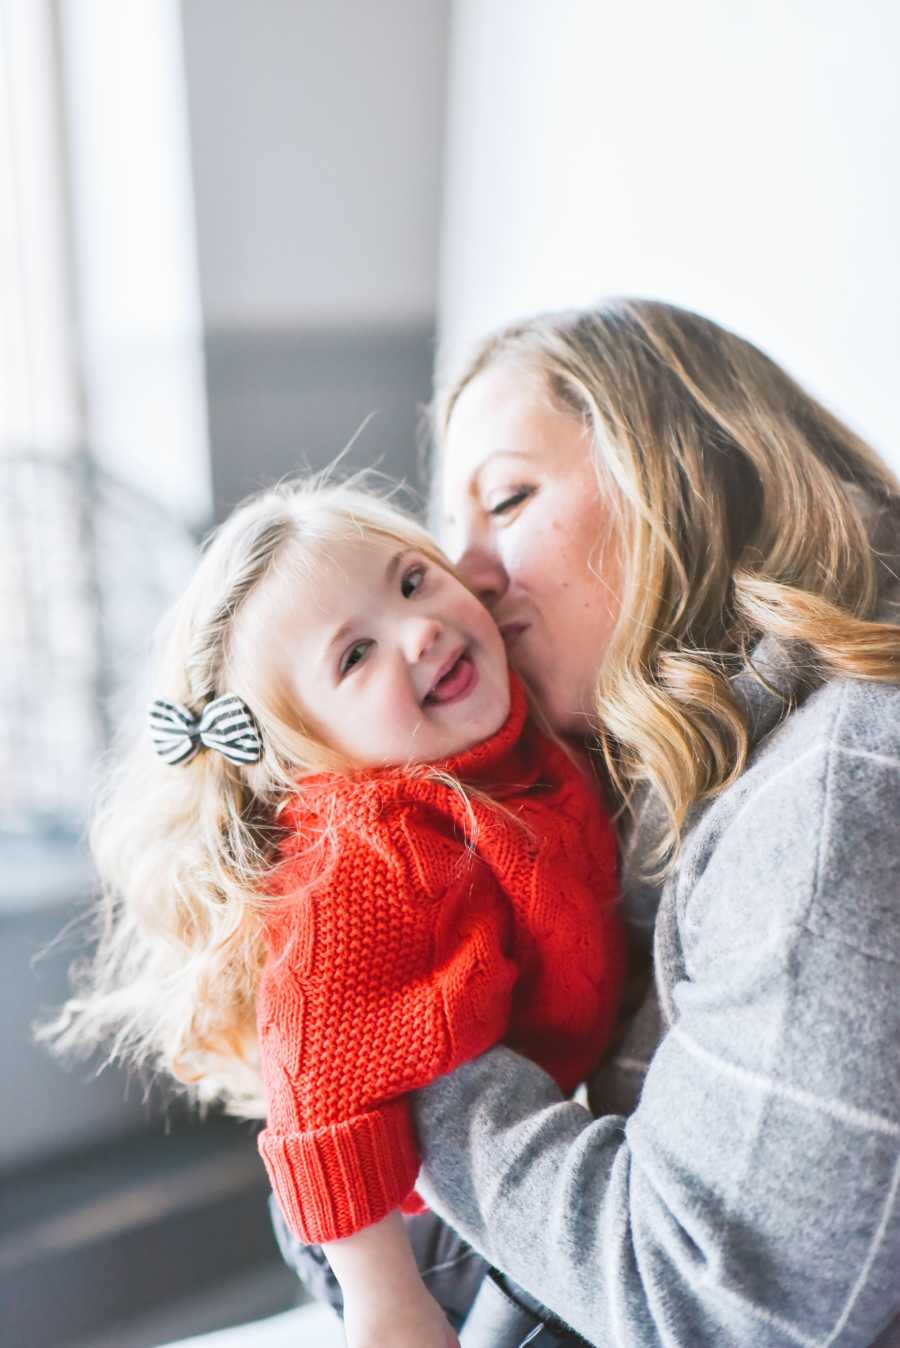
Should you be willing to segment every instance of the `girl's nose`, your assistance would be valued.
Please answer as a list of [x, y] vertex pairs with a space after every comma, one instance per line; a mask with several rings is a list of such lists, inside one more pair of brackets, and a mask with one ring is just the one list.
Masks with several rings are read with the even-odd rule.
[[457, 565], [464, 579], [487, 607], [492, 608], [505, 593], [509, 585], [509, 578], [498, 555], [481, 543], [470, 545], [458, 560]]
[[405, 637], [406, 654], [411, 663], [415, 663], [422, 659], [439, 639], [442, 633], [442, 624], [435, 619], [424, 617], [418, 617], [407, 622]]

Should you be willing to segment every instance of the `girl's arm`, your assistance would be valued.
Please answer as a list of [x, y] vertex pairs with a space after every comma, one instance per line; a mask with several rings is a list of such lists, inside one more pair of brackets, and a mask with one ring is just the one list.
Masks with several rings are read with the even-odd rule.
[[499, 1040], [507, 1027], [516, 967], [505, 952], [508, 913], [490, 883], [476, 884], [461, 844], [413, 814], [412, 807], [368, 824], [366, 839], [353, 839], [339, 849], [326, 892], [317, 891], [288, 908], [270, 932], [272, 947], [257, 993], [260, 1064], [267, 1102], [267, 1123], [257, 1140], [279, 1207], [291, 1231], [306, 1243], [336, 1242], [380, 1221], [410, 1198], [419, 1168], [419, 1153], [409, 1113], [409, 1093]]
[[419, 1274], [400, 1212], [395, 1211], [376, 1223], [342, 1239], [325, 1243], [323, 1249], [341, 1286], [344, 1299], [344, 1320], [349, 1348], [444, 1348], [457, 1348], [457, 1339], [441, 1309], [426, 1288]]

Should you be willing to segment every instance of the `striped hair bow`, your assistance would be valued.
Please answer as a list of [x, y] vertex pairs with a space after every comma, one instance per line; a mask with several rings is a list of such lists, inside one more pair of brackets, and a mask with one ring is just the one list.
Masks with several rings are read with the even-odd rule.
[[182, 704], [162, 699], [155, 699], [149, 709], [151, 736], [157, 753], [170, 765], [186, 764], [204, 747], [216, 750], [234, 764], [256, 763], [262, 756], [262, 740], [248, 707], [237, 695], [225, 694], [208, 703], [198, 717]]

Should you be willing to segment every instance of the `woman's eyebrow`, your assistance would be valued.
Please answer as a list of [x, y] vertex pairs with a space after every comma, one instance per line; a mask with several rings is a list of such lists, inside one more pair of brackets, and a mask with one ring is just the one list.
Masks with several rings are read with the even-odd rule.
[[506, 457], [525, 458], [531, 457], [527, 450], [508, 449], [498, 449], [490, 453], [482, 462], [477, 471], [479, 474], [493, 459]]
[[526, 450], [500, 449], [490, 453], [481, 463], [471, 479], [473, 487], [478, 484], [481, 475], [488, 466], [498, 459], [510, 458], [519, 459], [528, 459], [532, 456]]
[[481, 477], [485, 470], [497, 459], [510, 459], [527, 460], [532, 457], [526, 450], [500, 449], [490, 453], [481, 462], [470, 480], [469, 487], [469, 493], [474, 496], [479, 489]]

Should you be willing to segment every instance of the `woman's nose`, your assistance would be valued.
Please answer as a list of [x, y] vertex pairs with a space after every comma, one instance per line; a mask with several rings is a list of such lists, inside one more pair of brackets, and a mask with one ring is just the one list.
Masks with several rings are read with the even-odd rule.
[[487, 607], [493, 607], [505, 593], [509, 584], [509, 579], [505, 569], [498, 555], [480, 543], [467, 548], [457, 562], [459, 570], [464, 579]]

